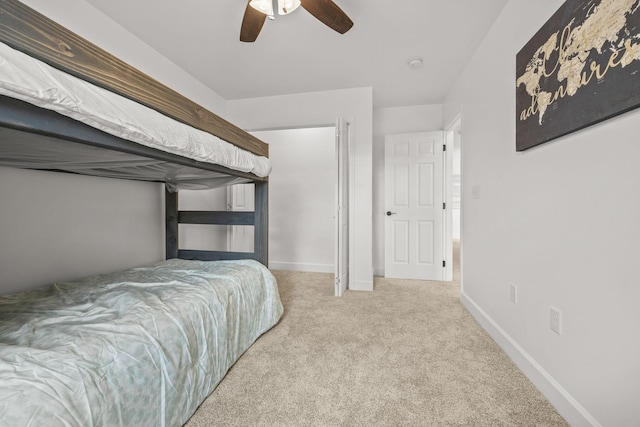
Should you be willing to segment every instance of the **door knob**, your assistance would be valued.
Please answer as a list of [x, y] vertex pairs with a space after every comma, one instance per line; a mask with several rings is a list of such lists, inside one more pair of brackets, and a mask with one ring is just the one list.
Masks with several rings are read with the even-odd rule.
[[396, 214], [396, 212], [387, 211], [386, 214], [388, 216], [390, 216]]

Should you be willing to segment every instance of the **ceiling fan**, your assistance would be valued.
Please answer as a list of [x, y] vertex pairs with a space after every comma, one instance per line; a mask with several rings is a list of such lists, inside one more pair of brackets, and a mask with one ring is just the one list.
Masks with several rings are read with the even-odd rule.
[[247, 42], [254, 42], [257, 38], [267, 17], [274, 19], [274, 10], [277, 10], [279, 15], [284, 15], [289, 13], [301, 6], [324, 24], [341, 34], [346, 33], [353, 25], [351, 19], [331, 0], [249, 0], [247, 5], [242, 23], [240, 35], [240, 41]]

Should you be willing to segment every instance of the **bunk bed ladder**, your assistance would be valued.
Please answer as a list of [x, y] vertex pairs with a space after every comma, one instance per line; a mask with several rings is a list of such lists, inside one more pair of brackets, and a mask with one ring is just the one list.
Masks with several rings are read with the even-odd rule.
[[[172, 193], [165, 189], [166, 219], [166, 259], [174, 258], [211, 261], [220, 260], [255, 259], [268, 267], [268, 182], [255, 182], [255, 212], [203, 211], [179, 211], [178, 206], [178, 192]], [[234, 225], [254, 225], [254, 253], [240, 252], [210, 251], [180, 249], [178, 243], [178, 224]]]

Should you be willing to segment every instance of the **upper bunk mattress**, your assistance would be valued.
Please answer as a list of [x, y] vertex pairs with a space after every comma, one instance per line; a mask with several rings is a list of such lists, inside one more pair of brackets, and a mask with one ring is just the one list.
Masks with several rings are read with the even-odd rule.
[[269, 159], [239, 148], [213, 135], [182, 123], [145, 106], [59, 70], [8, 46], [0, 42], [0, 94], [27, 102], [74, 119], [110, 134], [142, 145], [195, 160], [219, 165], [238, 171], [251, 173], [259, 177], [267, 177], [271, 170]]
[[283, 311], [275, 279], [263, 265], [253, 260], [206, 262], [175, 259], [118, 273], [96, 276], [79, 282], [55, 284], [51, 287], [0, 297], [0, 426], [42, 425], [53, 426], [182, 426], [245, 350], [263, 333], [277, 323]]

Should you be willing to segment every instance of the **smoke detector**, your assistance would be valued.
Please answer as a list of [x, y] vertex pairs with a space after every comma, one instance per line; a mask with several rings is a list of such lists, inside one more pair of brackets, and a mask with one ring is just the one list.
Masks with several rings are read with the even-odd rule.
[[422, 67], [423, 63], [423, 58], [419, 57], [412, 57], [414, 58], [410, 58], [407, 62], [407, 65], [412, 69], [418, 69]]

